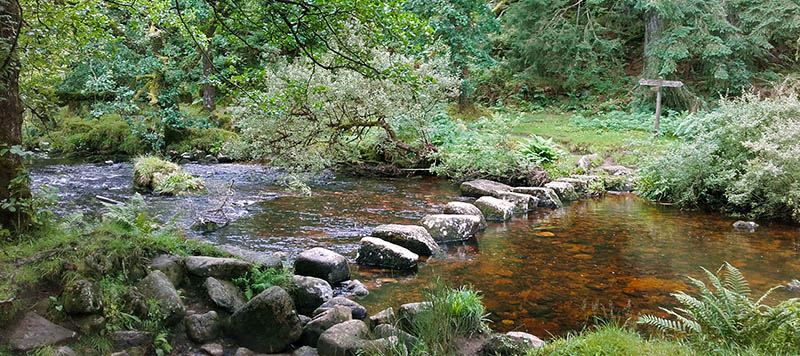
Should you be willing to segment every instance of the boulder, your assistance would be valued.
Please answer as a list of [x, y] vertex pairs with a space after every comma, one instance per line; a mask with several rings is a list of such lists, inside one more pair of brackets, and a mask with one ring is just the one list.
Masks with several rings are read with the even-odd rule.
[[485, 196], [478, 199], [475, 204], [481, 211], [487, 220], [492, 221], [506, 221], [511, 219], [514, 208], [514, 204], [500, 199], [488, 196]]
[[373, 340], [363, 340], [360, 349], [366, 352], [366, 354], [388, 355], [397, 356], [404, 356], [408, 355], [408, 350], [405, 344], [395, 336], [391, 336]]
[[578, 195], [585, 195], [589, 193], [589, 185], [588, 181], [583, 180], [575, 178], [560, 178], [555, 181], [558, 182], [562, 182], [571, 184], [575, 190]]
[[401, 324], [400, 325], [406, 330], [412, 330], [415, 320], [416, 316], [421, 312], [432, 305], [430, 302], [417, 302], [415, 303], [409, 303], [401, 305], [398, 311], [398, 318]]
[[321, 305], [329, 300], [333, 297], [333, 290], [329, 283], [322, 279], [318, 278], [295, 275], [293, 279], [297, 287], [291, 290], [291, 294], [297, 311], [301, 314], [310, 314]]
[[464, 241], [473, 237], [481, 228], [481, 218], [474, 215], [459, 215], [438, 214], [425, 216], [421, 221], [421, 225], [426, 228], [436, 242], [460, 241]]
[[198, 343], [206, 343], [214, 340], [219, 336], [221, 324], [218, 314], [214, 311], [210, 311], [203, 314], [195, 314], [187, 316], [184, 321], [187, 336], [192, 340]]
[[484, 196], [493, 196], [500, 192], [511, 191], [512, 187], [505, 184], [483, 179], [464, 182], [460, 186], [461, 194], [465, 196], [475, 197], [478, 198]]
[[355, 302], [349, 299], [342, 297], [335, 297], [324, 303], [318, 308], [314, 311], [313, 315], [316, 316], [327, 310], [332, 308], [335, 306], [342, 306], [346, 307], [350, 309], [352, 318], [355, 319], [362, 320], [366, 318], [366, 308]]
[[371, 235], [372, 236], [405, 248], [416, 254], [424, 256], [429, 256], [439, 252], [439, 246], [424, 227], [415, 225], [386, 224], [376, 227], [373, 231]]
[[363, 298], [369, 295], [369, 291], [365, 285], [358, 280], [349, 280], [341, 283], [342, 288], [341, 290], [343, 296], [355, 296], [359, 298]]
[[298, 257], [294, 264], [295, 274], [306, 276], [310, 276], [323, 279], [332, 285], [350, 279], [350, 269], [346, 258], [338, 253], [322, 248], [318, 247], [302, 252]]
[[564, 182], [552, 182], [545, 184], [545, 187], [551, 189], [555, 191], [561, 201], [569, 201], [578, 200], [579, 198], [578, 194], [572, 184]]
[[219, 307], [230, 312], [234, 312], [246, 303], [246, 298], [238, 287], [232, 283], [227, 281], [217, 279], [213, 277], [207, 277], [204, 284], [210, 299]]
[[378, 313], [369, 317], [370, 325], [373, 327], [383, 324], [387, 324], [392, 325], [396, 324], [397, 318], [393, 309], [394, 308], [390, 307]]
[[562, 202], [559, 198], [555, 191], [551, 189], [542, 187], [517, 187], [512, 191], [516, 192], [530, 195], [536, 197], [538, 200], [538, 207], [544, 207], [553, 209], [557, 209], [563, 206]]
[[243, 276], [253, 268], [250, 263], [234, 258], [221, 258], [201, 256], [190, 256], [185, 259], [184, 263], [189, 273], [201, 277], [213, 277], [219, 279], [230, 280]]
[[292, 354], [292, 356], [319, 356], [317, 349], [309, 346], [304, 346], [295, 350]]
[[523, 332], [513, 331], [511, 332], [507, 332], [506, 335], [513, 338], [520, 340], [524, 340], [534, 348], [545, 346], [545, 342], [539, 338], [531, 334]]
[[378, 238], [370, 237], [361, 238], [361, 242], [356, 261], [361, 265], [392, 269], [397, 270], [406, 270], [416, 268], [419, 256], [405, 248], [391, 243]]
[[785, 285], [785, 287], [788, 291], [793, 292], [800, 292], [800, 280], [796, 279], [794, 279]]
[[258, 356], [256, 353], [251, 350], [244, 347], [241, 347], [237, 348], [235, 353], [234, 356]]
[[186, 273], [183, 261], [179, 256], [167, 255], [159, 255], [152, 260], [150, 264], [151, 269], [163, 272], [174, 286], [178, 287], [182, 283]]
[[70, 348], [66, 346], [61, 346], [63, 347], [58, 348], [53, 355], [54, 356], [78, 356], [78, 355], [75, 351]]
[[619, 165], [604, 165], [600, 167], [599, 168], [599, 169], [604, 171], [611, 175], [620, 176], [628, 176], [633, 174], [633, 170], [629, 168]]
[[138, 291], [141, 292], [145, 299], [153, 299], [158, 303], [162, 313], [167, 316], [167, 324], [173, 324], [182, 320], [186, 313], [184, 305], [175, 288], [163, 272], [157, 270], [152, 272], [146, 277], [140, 281], [137, 287]]
[[257, 266], [276, 269], [283, 268], [283, 263], [281, 258], [278, 254], [258, 251], [251, 250], [231, 245], [223, 245], [217, 246], [219, 249], [227, 252], [243, 260], [251, 263]]
[[224, 354], [224, 349], [222, 345], [215, 343], [210, 343], [201, 346], [201, 350], [208, 355], [213, 356], [223, 356]]
[[74, 316], [72, 318], [73, 325], [77, 327], [78, 331], [84, 334], [91, 334], [98, 333], [105, 329], [106, 325], [106, 319], [102, 315], [96, 314], [86, 314], [88, 315]]
[[418, 338], [404, 331], [399, 329], [392, 325], [388, 324], [380, 324], [374, 328], [373, 333], [374, 337], [382, 338], [397, 337], [408, 349], [412, 348], [418, 342]]
[[472, 215], [477, 216], [481, 219], [480, 228], [482, 230], [488, 227], [488, 225], [482, 212], [474, 205], [469, 203], [463, 202], [450, 202], [446, 204], [443, 212], [444, 214], [457, 215]]
[[12, 327], [7, 340], [12, 350], [19, 351], [26, 351], [49, 345], [54, 345], [67, 342], [71, 340], [76, 336], [75, 332], [62, 327], [55, 324], [33, 312], [27, 312], [23, 318]]
[[733, 227], [740, 230], [744, 230], [752, 232], [756, 230], [756, 228], [760, 226], [756, 223], [752, 221], [736, 221], [733, 225]]
[[302, 331], [299, 318], [295, 311], [291, 296], [286, 291], [279, 287], [273, 286], [254, 297], [247, 303], [236, 311], [230, 318], [230, 325], [227, 330], [228, 334], [237, 340], [241, 345], [257, 352], [272, 353], [283, 351], [289, 345], [299, 340]]
[[152, 347], [154, 340], [154, 335], [150, 332], [131, 330], [133, 331], [115, 331], [111, 333], [110, 337], [113, 349], [117, 351], [125, 350], [133, 348], [139, 348], [144, 350], [148, 350]]
[[369, 331], [365, 323], [360, 320], [353, 320], [335, 325], [323, 332], [318, 341], [317, 346], [317, 350], [320, 356], [354, 356], [357, 350], [361, 348], [363, 341], [368, 338]]
[[103, 308], [103, 298], [102, 291], [98, 285], [87, 280], [78, 280], [68, 284], [62, 293], [62, 298], [63, 310], [69, 314], [87, 314], [100, 312]]
[[308, 345], [312, 346], [317, 345], [319, 338], [324, 331], [335, 325], [352, 320], [352, 315], [349, 308], [342, 306], [334, 306], [333, 308], [329, 309], [318, 315], [303, 327], [302, 335], [300, 340], [303, 345]]
[[506, 334], [492, 334], [489, 338], [483, 345], [477, 355], [484, 356], [523, 356], [534, 347], [527, 338], [523, 338], [510, 336]]
[[525, 213], [532, 210], [536, 207], [538, 203], [538, 199], [535, 197], [527, 194], [511, 192], [500, 192], [495, 197], [500, 199], [513, 204], [514, 205], [513, 212], [518, 213]]
[[600, 157], [596, 154], [589, 154], [583, 156], [578, 160], [576, 164], [583, 172], [587, 172], [591, 171], [594, 167], [595, 166], [595, 162]]

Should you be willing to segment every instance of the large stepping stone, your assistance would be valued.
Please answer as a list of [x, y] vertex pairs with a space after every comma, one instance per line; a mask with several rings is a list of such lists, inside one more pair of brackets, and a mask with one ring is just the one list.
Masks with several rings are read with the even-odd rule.
[[337, 253], [323, 248], [318, 247], [302, 252], [298, 257], [294, 264], [295, 274], [319, 278], [325, 280], [333, 286], [339, 283], [350, 279], [350, 270], [349, 265], [345, 257]]
[[487, 220], [492, 221], [506, 221], [511, 219], [514, 208], [514, 204], [501, 199], [485, 196], [478, 199], [475, 204], [481, 211]]
[[483, 179], [464, 182], [460, 185], [461, 194], [465, 196], [475, 197], [478, 198], [484, 196], [494, 196], [499, 193], [512, 190], [511, 186], [501, 183]]
[[578, 200], [579, 196], [575, 188], [572, 184], [564, 182], [560, 182], [556, 181], [545, 184], [545, 187], [551, 189], [555, 191], [561, 201], [571, 201]]
[[440, 251], [439, 246], [424, 227], [415, 225], [386, 224], [376, 227], [372, 232], [372, 236], [405, 248], [416, 254], [424, 256], [430, 256]]
[[427, 229], [436, 242], [464, 241], [473, 237], [481, 228], [481, 221], [480, 217], [473, 215], [459, 215], [437, 214], [435, 215], [429, 215], [425, 217], [420, 221], [421, 225]]
[[512, 189], [514, 192], [526, 194], [536, 197], [538, 200], [538, 207], [544, 207], [554, 209], [562, 208], [563, 204], [561, 200], [553, 189], [542, 187], [516, 187]]
[[474, 205], [469, 203], [463, 202], [448, 202], [443, 211], [444, 214], [455, 215], [473, 215], [478, 216], [481, 220], [480, 229], [482, 230], [488, 227], [488, 225], [482, 212]]
[[201, 277], [213, 277], [218, 279], [229, 280], [241, 277], [251, 270], [252, 266], [250, 263], [234, 258], [221, 258], [201, 256], [191, 256], [185, 258], [184, 263], [189, 273]]
[[229, 312], [234, 312], [246, 303], [246, 299], [244, 295], [238, 287], [232, 283], [227, 281], [217, 279], [213, 277], [209, 277], [203, 282], [209, 297], [217, 306]]
[[333, 298], [333, 290], [328, 282], [320, 278], [296, 275], [292, 277], [297, 287], [292, 289], [291, 293], [297, 310], [300, 314], [306, 315], [310, 314], [317, 308], [324, 303]]
[[15, 324], [8, 338], [9, 344], [12, 350], [19, 351], [26, 351], [49, 345], [54, 345], [67, 342], [71, 340], [76, 336], [76, 332], [70, 330], [57, 325], [33, 312], [27, 312], [19, 322]]
[[383, 240], [378, 238], [370, 237], [361, 238], [361, 243], [356, 260], [361, 265], [392, 269], [397, 270], [406, 270], [416, 268], [419, 255], [405, 248]]
[[356, 351], [362, 347], [364, 340], [368, 339], [369, 335], [369, 331], [365, 323], [360, 320], [353, 320], [335, 325], [323, 332], [318, 341], [317, 346], [317, 350], [320, 356], [350, 356], [355, 355]]
[[240, 345], [260, 353], [276, 353], [285, 350], [287, 346], [299, 340], [302, 332], [300, 319], [295, 311], [291, 296], [280, 287], [273, 286], [254, 297], [231, 316], [228, 333], [238, 341]]
[[138, 289], [146, 299], [152, 299], [158, 302], [161, 311], [167, 318], [167, 324], [173, 324], [182, 320], [186, 313], [185, 307], [175, 288], [166, 275], [162, 271], [155, 270], [142, 280], [141, 280], [137, 286]]
[[534, 210], [538, 203], [538, 199], [531, 195], [521, 193], [509, 192], [500, 192], [495, 197], [508, 202], [514, 204], [513, 213], [526, 213], [529, 211]]

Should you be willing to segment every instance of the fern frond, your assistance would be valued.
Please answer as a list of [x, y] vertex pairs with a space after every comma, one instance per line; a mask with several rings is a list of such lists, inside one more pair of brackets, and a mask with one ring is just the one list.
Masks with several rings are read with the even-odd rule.
[[736, 268], [727, 262], [725, 262], [725, 274], [723, 282], [723, 285], [734, 293], [737, 294], [748, 297], [751, 295], [751, 290], [748, 283], [743, 275], [740, 270]]

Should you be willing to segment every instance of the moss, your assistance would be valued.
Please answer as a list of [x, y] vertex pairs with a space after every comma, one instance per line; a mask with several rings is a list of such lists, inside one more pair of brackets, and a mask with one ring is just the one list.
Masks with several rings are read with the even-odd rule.
[[158, 194], [173, 195], [177, 195], [188, 192], [205, 190], [204, 182], [199, 178], [193, 176], [181, 170], [177, 164], [162, 159], [154, 156], [144, 156], [136, 159], [134, 165], [134, 187], [138, 190], [151, 191]]
[[223, 144], [227, 142], [234, 142], [238, 140], [238, 135], [233, 132], [218, 128], [196, 129], [198, 128], [188, 128], [184, 130], [184, 138], [178, 142], [167, 145], [167, 151], [186, 152], [192, 152], [198, 150], [212, 154], [216, 154], [220, 152]]
[[133, 133], [131, 126], [120, 116], [116, 114], [104, 116], [95, 120], [85, 120], [79, 117], [68, 117], [62, 120], [58, 129], [43, 136], [42, 141], [49, 142], [54, 153], [73, 154], [80, 153], [89, 154], [122, 155], [128, 156], [143, 153], [147, 145], [142, 138]]

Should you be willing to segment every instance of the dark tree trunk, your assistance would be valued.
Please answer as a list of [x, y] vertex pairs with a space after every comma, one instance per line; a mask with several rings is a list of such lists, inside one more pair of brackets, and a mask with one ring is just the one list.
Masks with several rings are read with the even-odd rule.
[[[20, 64], [16, 52], [18, 36], [21, 25], [21, 14], [18, 0], [0, 0], [0, 145], [0, 149], [7, 149], [22, 143], [21, 137], [22, 117], [23, 109], [19, 94], [19, 78]], [[30, 194], [27, 185], [17, 186], [10, 190], [10, 184], [24, 166], [21, 157], [10, 153], [0, 156], [0, 201], [14, 197], [19, 198], [26, 197]], [[18, 222], [19, 214], [0, 209], [0, 225], [5, 228], [11, 228]]]
[[651, 54], [652, 48], [652, 44], [660, 38], [662, 28], [661, 20], [656, 12], [651, 11], [645, 14], [645, 31], [644, 56], [646, 62], [644, 70], [646, 76], [652, 76], [658, 73], [659, 60]]
[[216, 30], [216, 25], [211, 23], [204, 33], [209, 40], [209, 44], [203, 53], [204, 49], [200, 47], [203, 75], [205, 82], [203, 85], [203, 106], [204, 110], [211, 111], [215, 110], [215, 88], [209, 81], [209, 77], [211, 76], [213, 67], [213, 56], [211, 40], [213, 37]]

